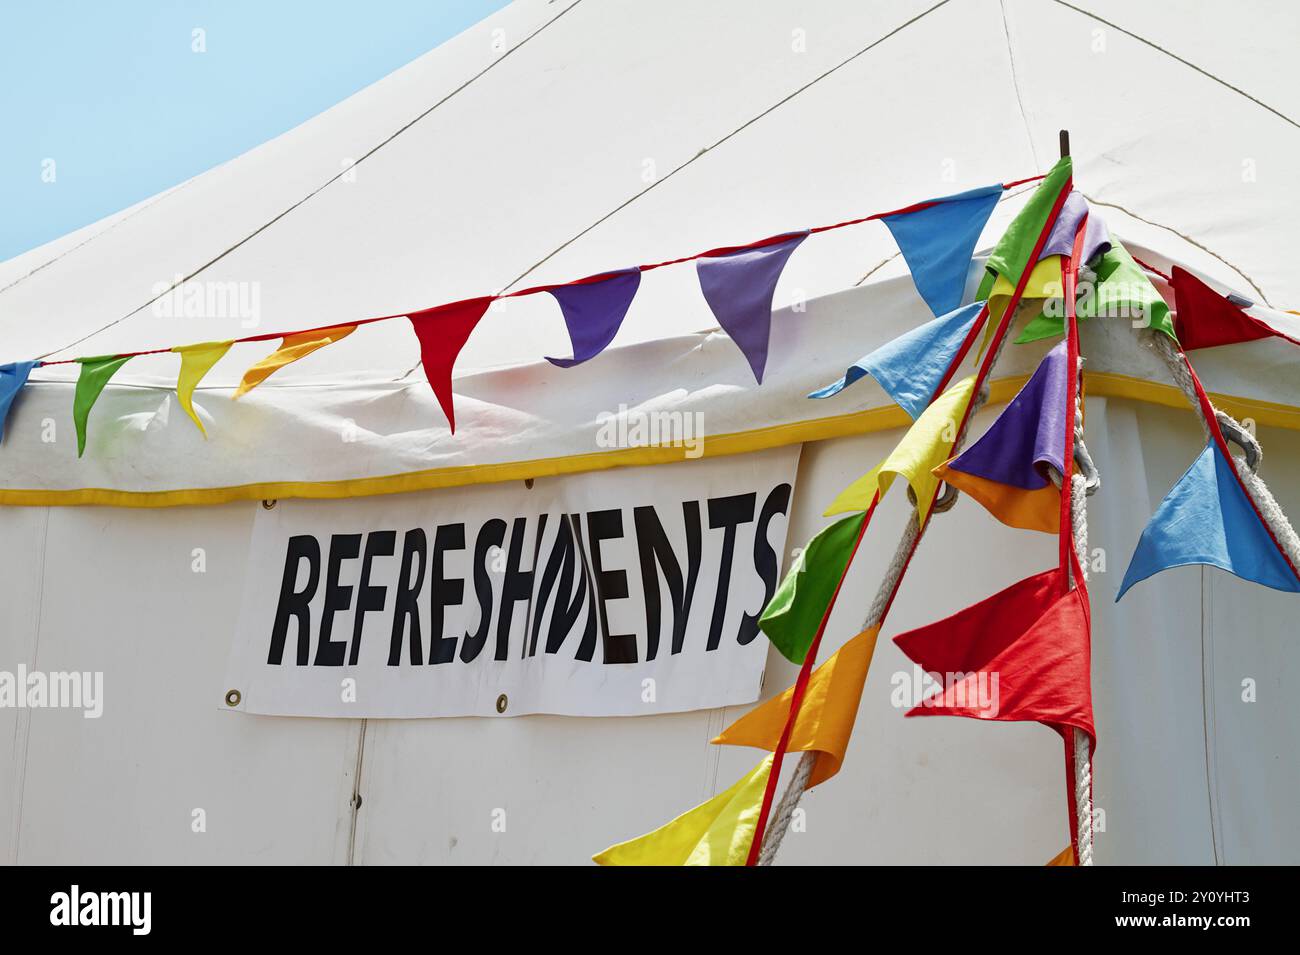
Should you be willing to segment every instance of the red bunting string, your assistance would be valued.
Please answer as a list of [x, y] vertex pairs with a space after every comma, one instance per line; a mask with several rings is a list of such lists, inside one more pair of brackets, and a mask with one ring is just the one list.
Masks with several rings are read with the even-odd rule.
[[[790, 711], [774, 756], [745, 866], [755, 866], [760, 854], [780, 772], [781, 762], [800, 710], [804, 690], [830, 615], [879, 498], [877, 493], [859, 531], [858, 537], [804, 660], [792, 695]], [[1036, 262], [1056, 220], [1072, 189], [1072, 177], [1064, 183], [1054, 203], [998, 325], [977, 374], [971, 400], [967, 405], [955, 434], [962, 434], [981, 387], [990, 373], [1000, 343], [1009, 330], [1013, 316], [1027, 286], [1032, 269], [1029, 263]], [[989, 313], [986, 303], [934, 394], [942, 393], [983, 328]], [[876, 624], [882, 626], [925, 528], [924, 524], [913, 541], [902, 569]], [[937, 486], [932, 494], [931, 506], [937, 498], [940, 490]], [[1073, 426], [1067, 429], [1072, 439]], [[1004, 184], [1005, 189], [1017, 184]], [[875, 218], [897, 213], [884, 213]], [[902, 211], [918, 211], [911, 208]], [[926, 522], [933, 512], [932, 507]]]
[[[989, 344], [983, 361], [977, 373], [971, 401], [967, 403], [963, 416], [955, 433], [961, 435], [983, 384], [991, 372], [994, 357], [998, 352], [998, 346], [1009, 330], [1013, 316], [1027, 286], [1032, 269], [1028, 263], [1024, 269]], [[1037, 262], [1054, 224], [1072, 188], [1072, 176], [1066, 182], [1054, 203], [1027, 262], [1032, 263]], [[882, 625], [892, 605], [921, 538], [919, 533], [914, 540], [894, 587], [883, 609], [879, 623]], [[937, 500], [942, 484], [933, 491], [931, 503]], [[972, 328], [971, 335], [976, 335], [982, 322], [977, 322]], [[933, 512], [932, 507], [927, 516], [927, 523]], [[949, 377], [956, 369], [950, 368]]]
[[[304, 329], [266, 333], [234, 339], [233, 344], [266, 341], [344, 326], [356, 326], [411, 316], [417, 314], [427, 315], [435, 312], [451, 314], [485, 301], [489, 305], [495, 300], [545, 293], [561, 288], [597, 283], [616, 273], [607, 271], [560, 283], [535, 286], [491, 296], [480, 296], [435, 306]], [[762, 248], [782, 242], [801, 232], [787, 232], [754, 241], [744, 245], [717, 248], [665, 261], [635, 266], [641, 272], [723, 255]], [[938, 204], [938, 200], [928, 200], [904, 207], [809, 229], [808, 233], [823, 233], [891, 216], [924, 210]], [[139, 356], [170, 353], [174, 349], [166, 347], [96, 357], [134, 358]], [[1002, 184], [1003, 191], [1040, 180], [1046, 175], [1038, 175]], [[40, 361], [38, 367], [78, 363], [80, 358]]]
[[868, 528], [881, 495], [878, 490], [865, 515], [843, 570], [820, 621], [818, 628], [802, 663], [792, 694], [789, 713], [773, 757], [754, 834], [745, 865], [754, 867], [761, 847], [784, 757], [799, 714], [810, 677], [828, 621], [845, 579]]
[[1282, 546], [1269, 522], [1261, 511], [1258, 504], [1241, 476], [1236, 459], [1231, 453], [1211, 401], [1199, 378], [1186, 354], [1180, 350], [1179, 355], [1188, 372], [1212, 440], [1230, 467], [1233, 475], [1250, 505], [1278, 551], [1296, 576], [1300, 578], [1300, 568], [1296, 567], [1286, 549]]

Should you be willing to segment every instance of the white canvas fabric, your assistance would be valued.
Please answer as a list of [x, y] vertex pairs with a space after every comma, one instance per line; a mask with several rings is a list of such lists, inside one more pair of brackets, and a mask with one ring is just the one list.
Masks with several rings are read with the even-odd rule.
[[[1237, 4], [1230, 19], [1184, 5], [966, 0], [798, 5], [735, 0], [706, 4], [523, 0], [286, 135], [119, 214], [0, 266], [0, 361], [92, 355], [330, 324], [678, 256], [1044, 172], [1057, 158], [1057, 129], [1070, 128], [1076, 185], [1140, 259], [1167, 273], [1174, 262], [1254, 301], [1283, 327], [1300, 298], [1289, 227], [1300, 215], [1291, 173], [1300, 137], [1294, 10], [1265, 2]], [[705, 745], [741, 708], [632, 719], [315, 720], [223, 714], [216, 709], [241, 592], [261, 485], [313, 485], [324, 497], [402, 489], [391, 484], [328, 486], [433, 470], [428, 499], [497, 465], [585, 455], [580, 469], [642, 462], [601, 458], [597, 415], [628, 406], [705, 413], [708, 439], [757, 431], [778, 442], [785, 426], [844, 415], [804, 442], [787, 538], [796, 547], [822, 527], [825, 503], [894, 447], [903, 418], [869, 417], [886, 399], [868, 379], [826, 403], [803, 399], [875, 345], [927, 318], [886, 227], [876, 222], [810, 238], [793, 256], [780, 283], [768, 381], [757, 389], [737, 348], [716, 330], [689, 265], [649, 273], [611, 352], [566, 372], [538, 360], [570, 352], [558, 309], [547, 296], [512, 301], [483, 320], [456, 367], [457, 435], [448, 435], [404, 320], [377, 324], [302, 360], [232, 404], [227, 393], [270, 346], [233, 348], [196, 394], [211, 436], [206, 443], [174, 402], [175, 356], [137, 358], [121, 371], [93, 409], [86, 457], [76, 461], [71, 416], [73, 365], [35, 371], [0, 449], [0, 491], [242, 489], [229, 504], [172, 508], [0, 506], [0, 667], [104, 673], [103, 716], [87, 721], [78, 710], [0, 710], [0, 859], [9, 862], [577, 863], [727, 788], [756, 754]], [[1111, 603], [1144, 522], [1204, 444], [1192, 414], [1124, 324], [1087, 322], [1082, 342], [1091, 375], [1087, 435], [1104, 484], [1090, 503], [1091, 543], [1105, 567], [1093, 572], [1096, 801], [1107, 823], [1095, 841], [1098, 864], [1296, 862], [1299, 710], [1286, 690], [1300, 673], [1293, 598], [1194, 567], [1161, 574]], [[843, 772], [808, 796], [809, 829], [785, 840], [780, 862], [1044, 863], [1068, 842], [1060, 739], [1042, 726], [903, 719], [892, 681], [910, 668], [888, 637], [972, 603], [1055, 560], [1051, 538], [1003, 527], [965, 498], [927, 533], [882, 635]], [[1284, 341], [1205, 350], [1192, 357], [1210, 391], [1269, 406], [1259, 422], [1264, 477], [1291, 517], [1300, 514], [1299, 380]], [[856, 634], [908, 511], [898, 489], [880, 508], [830, 624], [823, 655]], [[179, 277], [256, 296], [257, 312], [170, 318], [150, 303]], [[1008, 347], [997, 378], [1027, 376], [1047, 344]], [[1024, 186], [997, 207], [980, 244], [987, 248], [1023, 203]], [[795, 670], [771, 652], [762, 695], [783, 691]], [[498, 477], [550, 479], [543, 463]], [[208, 835], [190, 832], [193, 808], [206, 810]], [[491, 808], [508, 810], [507, 833], [492, 832]]]

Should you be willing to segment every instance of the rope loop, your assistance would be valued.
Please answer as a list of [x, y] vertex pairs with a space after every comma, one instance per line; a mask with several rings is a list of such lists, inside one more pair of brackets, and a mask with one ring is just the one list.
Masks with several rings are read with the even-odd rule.
[[1262, 448], [1257, 439], [1250, 431], [1225, 412], [1216, 408], [1215, 415], [1225, 439], [1232, 442], [1242, 448], [1245, 456], [1245, 462], [1251, 473], [1257, 473], [1262, 456]]

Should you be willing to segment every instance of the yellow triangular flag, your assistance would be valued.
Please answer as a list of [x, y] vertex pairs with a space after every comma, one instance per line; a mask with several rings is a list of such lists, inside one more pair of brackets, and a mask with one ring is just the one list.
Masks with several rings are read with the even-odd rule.
[[277, 370], [351, 334], [357, 326], [352, 325], [305, 332], [284, 336], [277, 350], [248, 369], [233, 397], [237, 399], [262, 382]]
[[914, 423], [902, 440], [882, 463], [844, 489], [826, 511], [825, 516], [868, 509], [877, 491], [883, 496], [892, 484], [895, 474], [904, 476], [915, 493], [920, 522], [924, 523], [939, 480], [932, 472], [933, 468], [948, 460], [963, 416], [973, 394], [975, 376], [970, 376], [953, 385], [931, 404]]
[[[790, 752], [816, 752], [817, 757], [808, 785], [809, 789], [834, 775], [840, 770], [854, 725], [864, 685], [876, 643], [878, 627], [872, 627], [846, 643], [811, 674], [788, 745]], [[740, 718], [711, 741], [716, 744], [753, 746], [770, 750], [777, 748], [788, 718], [794, 690], [793, 686]]]
[[179, 403], [206, 438], [206, 431], [192, 404], [192, 398], [194, 390], [205, 375], [227, 352], [233, 344], [233, 340], [173, 347], [172, 351], [181, 355], [182, 364], [178, 377], [176, 390]]
[[[1045, 299], [1063, 299], [1062, 255], [1054, 255], [1041, 259], [1031, 272], [1020, 302]], [[1016, 283], [1009, 280], [1005, 275], [998, 274], [990, 292], [988, 302], [990, 318], [986, 325], [978, 355], [983, 355], [1014, 293]]]
[[770, 754], [752, 771], [727, 790], [649, 833], [606, 849], [592, 857], [597, 864], [615, 866], [674, 866], [685, 865], [714, 866], [743, 866], [749, 853], [773, 759]]
[[[1063, 298], [1062, 255], [1046, 256], [1037, 263], [1031, 273], [1020, 301], [1057, 298]], [[999, 274], [990, 292], [988, 301], [991, 314], [999, 314], [1014, 293], [1016, 283]]]

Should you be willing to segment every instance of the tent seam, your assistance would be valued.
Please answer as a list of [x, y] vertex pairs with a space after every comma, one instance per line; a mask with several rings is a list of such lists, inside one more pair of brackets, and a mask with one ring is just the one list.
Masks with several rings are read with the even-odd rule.
[[[940, 1], [867, 45], [794, 90], [732, 130], [710, 145], [703, 147], [691, 157], [625, 200], [552, 250], [505, 285], [500, 291], [509, 291], [521, 281], [556, 255], [683, 170], [722, 145], [749, 127], [880, 44], [896, 35], [950, 2], [949, 0]], [[403, 380], [421, 368], [421, 362], [417, 363], [395, 380]]]
[[1274, 307], [1258, 284], [1246, 273], [1213, 250], [1189, 236], [1168, 225], [1144, 217], [1117, 203], [1100, 201], [1084, 192], [1084, 196], [1090, 204], [1116, 209], [1148, 225], [1163, 229], [1184, 240], [1193, 246], [1211, 256], [1232, 270], [1252, 287], [1263, 303], [1270, 308]]
[[37, 357], [42, 358], [74, 347], [132, 317], [164, 297], [176, 288], [181, 286], [247, 243], [352, 171], [363, 162], [420, 122], [520, 49], [583, 1], [575, 1], [512, 47], [425, 110], [360, 156], [351, 166], [342, 170], [285, 209], [152, 298], [121, 317], [70, 342]]
[[1207, 70], [1160, 46], [1154, 42], [1092, 12], [1073, 5], [1063, 0], [1054, 0], [1058, 4], [1110, 27], [1144, 44], [1247, 99], [1300, 130], [1300, 124], [1279, 110], [1267, 104]]
[[1015, 92], [1019, 111], [1021, 115], [1035, 168], [1040, 168], [1041, 166], [1025, 107], [1016, 69], [1014, 54], [1007, 16], [1006, 0], [999, 0], [1008, 53], [1009, 67], [1013, 88]]

